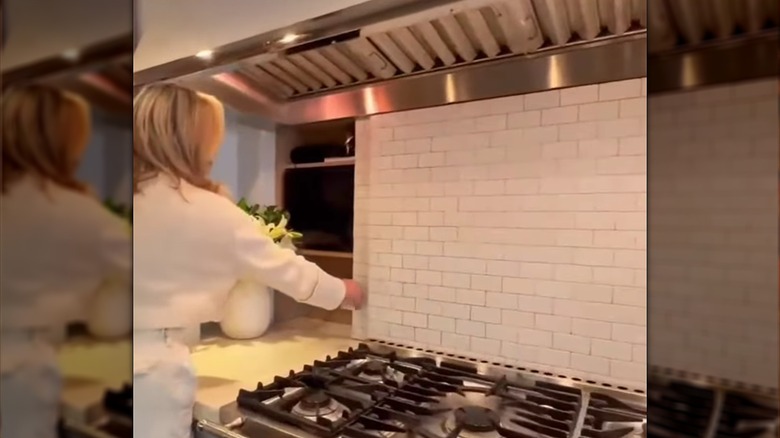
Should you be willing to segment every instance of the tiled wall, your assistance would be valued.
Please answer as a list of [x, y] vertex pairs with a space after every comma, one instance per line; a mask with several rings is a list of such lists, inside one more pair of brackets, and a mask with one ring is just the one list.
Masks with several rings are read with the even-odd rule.
[[778, 122], [777, 81], [774, 79], [650, 97], [649, 219], [651, 339], [650, 364], [768, 387], [777, 388], [778, 346], [778, 175]]
[[637, 79], [372, 117], [357, 124], [355, 277], [368, 285], [368, 308], [355, 315], [355, 335], [399, 341], [568, 375], [626, 384], [633, 388], [645, 388], [646, 362], [646, 81]]

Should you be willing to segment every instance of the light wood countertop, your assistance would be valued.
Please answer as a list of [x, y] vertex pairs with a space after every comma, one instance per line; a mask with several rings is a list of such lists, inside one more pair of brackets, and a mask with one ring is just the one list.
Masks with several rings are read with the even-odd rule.
[[[291, 370], [300, 371], [304, 365], [358, 345], [358, 341], [350, 339], [350, 325], [305, 318], [299, 318], [275, 326], [261, 338], [243, 341], [228, 339], [222, 335], [216, 325], [204, 325], [201, 334], [201, 343], [193, 349], [192, 358], [198, 380], [198, 388], [194, 413], [195, 418], [213, 421], [230, 421], [223, 418], [223, 408], [235, 402], [239, 389], [254, 389], [258, 382], [271, 383], [275, 375], [285, 375]], [[104, 391], [108, 388], [118, 388], [132, 379], [132, 344], [129, 339], [115, 342], [101, 342], [78, 339], [63, 346], [60, 353], [60, 362], [64, 377], [63, 402], [67, 416], [75, 421], [81, 420], [92, 413], [96, 404], [101, 402]]]
[[205, 328], [201, 336], [202, 342], [193, 352], [193, 362], [197, 373], [199, 386], [194, 414], [195, 418], [218, 422], [226, 422], [231, 421], [224, 408], [235, 402], [239, 389], [255, 389], [258, 382], [269, 384], [276, 375], [285, 375], [291, 370], [300, 371], [303, 366], [335, 354], [339, 351], [358, 345], [358, 341], [350, 339], [350, 326], [318, 320], [300, 318], [279, 325], [261, 338], [245, 341], [229, 340]]

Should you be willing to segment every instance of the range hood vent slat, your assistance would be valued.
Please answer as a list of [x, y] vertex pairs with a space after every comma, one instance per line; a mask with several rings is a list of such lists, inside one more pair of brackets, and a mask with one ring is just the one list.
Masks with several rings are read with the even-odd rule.
[[429, 45], [444, 65], [449, 66], [453, 65], [457, 61], [453, 52], [446, 43], [431, 22], [417, 24], [416, 28], [423, 37], [425, 42]]
[[283, 70], [274, 63], [270, 62], [257, 67], [264, 70], [273, 77], [291, 87], [299, 93], [306, 93], [308, 90], [306, 86], [295, 78], [290, 75]]
[[345, 43], [350, 52], [360, 63], [366, 69], [372, 73], [376, 77], [387, 79], [391, 78], [396, 74], [397, 70], [396, 66], [391, 63], [372, 42], [365, 38], [356, 40], [352, 40]]
[[403, 28], [391, 31], [390, 33], [393, 38], [398, 41], [401, 50], [406, 49], [405, 52], [410, 57], [425, 70], [431, 70], [435, 65], [435, 60], [421, 42], [419, 41], [410, 28]]
[[323, 84], [318, 81], [293, 63], [287, 58], [279, 58], [271, 62], [273, 62], [283, 71], [292, 76], [305, 86], [310, 90], [317, 90], [323, 87]]
[[331, 45], [322, 49], [323, 55], [330, 61], [342, 69], [356, 80], [359, 81], [364, 81], [368, 79], [368, 73], [362, 68], [348, 57], [335, 45]]
[[352, 78], [335, 64], [327, 58], [319, 51], [312, 51], [312, 52], [300, 54], [304, 57], [317, 66], [322, 69], [341, 84], [346, 85], [354, 81]]
[[288, 56], [289, 61], [310, 75], [310, 76], [318, 81], [320, 85], [324, 85], [324, 87], [329, 88], [335, 87], [337, 84], [336, 80], [334, 79], [324, 71], [311, 62], [300, 53]]
[[564, 0], [533, 0], [533, 5], [542, 30], [554, 45], [558, 46], [566, 44], [571, 39], [572, 33], [568, 14]]
[[410, 73], [415, 69], [415, 64], [399, 47], [388, 34], [383, 33], [369, 37], [369, 40], [399, 69], [405, 73]]
[[467, 35], [454, 15], [448, 15], [439, 19], [438, 23], [444, 31], [443, 39], [451, 43], [455, 53], [457, 53], [463, 61], [468, 62], [474, 61], [477, 56], [477, 52]]
[[268, 89], [278, 96], [282, 96], [285, 98], [289, 98], [295, 94], [295, 90], [291, 87], [267, 72], [256, 66], [252, 65], [240, 70], [240, 73], [247, 77], [250, 80], [259, 84], [261, 88]]
[[497, 56], [501, 51], [499, 44], [493, 32], [490, 28], [481, 10], [477, 9], [473, 9], [465, 12], [464, 14], [465, 18], [481, 48], [482, 52], [490, 58]]

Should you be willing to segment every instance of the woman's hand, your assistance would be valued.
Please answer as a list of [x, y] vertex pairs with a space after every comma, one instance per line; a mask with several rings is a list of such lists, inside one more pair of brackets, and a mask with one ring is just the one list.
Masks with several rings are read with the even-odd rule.
[[343, 280], [346, 288], [345, 298], [341, 306], [343, 309], [357, 310], [361, 308], [363, 304], [364, 299], [364, 295], [363, 291], [361, 287], [358, 283], [353, 280]]

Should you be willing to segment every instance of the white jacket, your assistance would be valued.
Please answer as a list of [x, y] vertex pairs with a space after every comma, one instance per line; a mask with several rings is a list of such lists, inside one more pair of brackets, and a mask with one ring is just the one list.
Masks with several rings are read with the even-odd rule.
[[220, 319], [229, 292], [239, 280], [255, 281], [280, 291], [299, 301], [330, 310], [337, 308], [345, 297], [344, 281], [333, 277], [290, 250], [282, 249], [258, 230], [255, 222], [244, 212], [225, 197], [193, 186], [183, 181], [178, 189], [173, 187], [172, 179], [162, 176], [145, 183], [134, 197], [133, 270], [134, 314], [134, 330], [186, 327]]
[[107, 280], [120, 277], [129, 282], [131, 264], [131, 229], [128, 223], [108, 210], [98, 199], [47, 183], [45, 192], [41, 190], [38, 181], [30, 177], [25, 177], [10, 187], [9, 191], [2, 196], [0, 254], [0, 323], [4, 329], [56, 328], [73, 321], [83, 320], [91, 295]]

